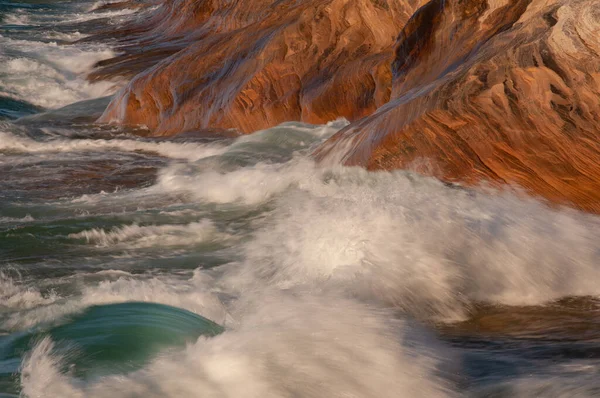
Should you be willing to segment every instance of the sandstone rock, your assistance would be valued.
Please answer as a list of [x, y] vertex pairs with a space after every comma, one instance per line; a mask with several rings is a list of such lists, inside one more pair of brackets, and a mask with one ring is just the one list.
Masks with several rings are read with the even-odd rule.
[[[393, 47], [398, 33], [419, 4], [419, 0], [254, 0], [250, 2], [236, 2], [179, 0], [165, 3], [155, 13], [147, 27], [126, 27], [144, 38], [144, 52], [131, 50], [140, 43], [125, 45], [129, 49], [124, 56], [105, 63], [91, 78], [105, 78], [119, 74], [138, 73], [110, 104], [100, 121], [117, 123], [146, 125], [157, 135], [167, 135], [204, 128], [233, 128], [247, 133], [291, 120], [322, 123], [341, 116], [353, 120], [370, 114], [389, 100], [392, 78], [390, 66], [394, 56]], [[171, 56], [140, 72], [143, 68], [170, 54]]]
[[349, 165], [361, 165], [371, 170], [405, 168], [464, 184], [477, 184], [484, 180], [500, 183], [515, 184], [555, 202], [574, 205], [587, 211], [600, 212], [600, 2], [592, 0], [497, 0], [441, 1], [433, 0], [416, 12], [399, 36], [392, 68], [394, 75], [392, 99], [374, 114], [352, 124], [324, 144], [316, 155], [325, 162], [341, 161]]
[[155, 136], [212, 128], [237, 130], [245, 134], [290, 120], [322, 123], [341, 116], [354, 122], [323, 145], [315, 154], [320, 160], [363, 166], [371, 170], [405, 168], [461, 184], [476, 185], [486, 180], [497, 184], [514, 184], [554, 202], [574, 205], [587, 211], [600, 212], [600, 3], [594, 0], [260, 0], [248, 2], [226, 2], [215, 0], [173, 0], [162, 3], [147, 19], [138, 20], [107, 34], [120, 39], [122, 55], [101, 63], [90, 79], [134, 77], [111, 103], [99, 121], [148, 126]]

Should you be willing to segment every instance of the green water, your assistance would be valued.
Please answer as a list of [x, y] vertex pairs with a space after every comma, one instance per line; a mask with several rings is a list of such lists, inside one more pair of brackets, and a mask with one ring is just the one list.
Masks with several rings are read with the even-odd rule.
[[176, 348], [195, 342], [199, 336], [211, 337], [222, 332], [223, 328], [210, 320], [185, 310], [165, 305], [152, 303], [128, 302], [87, 307], [82, 313], [75, 314], [62, 319], [58, 325], [39, 325], [34, 328], [7, 336], [0, 336], [0, 385], [13, 385], [12, 391], [17, 392], [18, 380], [14, 380], [21, 359], [38, 342], [45, 338], [50, 338], [54, 343], [56, 355], [64, 360], [63, 372], [83, 379], [112, 374], [122, 374], [138, 369], [148, 362], [154, 355], [166, 348]]

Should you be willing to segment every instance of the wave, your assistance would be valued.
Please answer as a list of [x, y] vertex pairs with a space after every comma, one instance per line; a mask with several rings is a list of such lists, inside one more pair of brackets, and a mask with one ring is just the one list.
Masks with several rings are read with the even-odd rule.
[[[173, 307], [152, 303], [129, 302], [88, 307], [82, 312], [65, 319], [61, 324], [47, 328], [42, 325], [26, 332], [14, 335], [1, 344], [0, 361], [6, 362], [20, 359], [21, 353], [37, 342], [46, 347], [53, 341], [55, 353], [59, 352], [69, 358], [68, 367], [60, 370], [82, 378], [92, 378], [101, 375], [126, 373], [141, 367], [162, 349], [183, 346], [187, 343], [193, 343], [200, 336], [213, 336], [222, 332], [223, 328], [209, 320], [191, 312]], [[0, 374], [8, 372], [3, 368]]]
[[4, 271], [0, 271], [0, 309], [21, 310], [25, 310], [41, 306], [48, 305], [56, 301], [58, 297], [55, 293], [51, 292], [50, 294], [44, 295], [36, 288], [24, 286], [23, 284], [17, 282]]
[[[220, 267], [225, 274], [221, 282], [231, 293], [268, 287], [310, 289], [316, 292], [339, 290], [356, 298], [377, 301], [387, 306], [393, 306], [420, 318], [447, 321], [464, 319], [472, 305], [482, 302], [509, 305], [539, 305], [567, 296], [598, 296], [600, 290], [594, 282], [600, 275], [596, 260], [600, 249], [600, 218], [573, 210], [548, 205], [517, 190], [495, 191], [481, 187], [477, 190], [467, 190], [404, 171], [372, 172], [350, 167], [321, 167], [301, 153], [320, 135], [309, 129], [303, 139], [293, 138], [288, 150], [284, 139], [280, 153], [284, 161], [264, 161], [263, 155], [239, 162], [239, 153], [261, 153], [277, 135], [268, 132], [251, 139], [244, 137], [216, 149], [210, 162], [194, 164], [172, 164], [161, 171], [156, 185], [143, 190], [143, 194], [164, 200], [164, 195], [187, 193], [191, 202], [246, 205], [254, 208], [270, 201], [268, 210], [252, 221], [253, 232], [233, 231], [231, 236], [244, 243], [240, 262]], [[204, 225], [189, 224], [153, 226], [130, 225], [110, 230], [87, 230], [71, 236], [101, 246], [139, 247], [160, 246], [198, 241], [197, 231], [205, 239]], [[114, 141], [123, 147], [139, 149], [171, 144], [174, 155], [183, 144], [128, 141], [74, 140], [68, 142], [38, 143], [43, 148], [78, 148], [108, 145]], [[100, 204], [139, 200], [140, 191], [132, 191], [116, 198], [106, 195], [97, 197]], [[190, 147], [190, 157], [202, 155], [196, 147]], [[22, 146], [36, 152], [37, 143]], [[298, 144], [306, 137], [307, 145]]]
[[196, 167], [192, 165], [173, 164], [159, 172], [158, 179], [155, 190], [159, 192], [186, 192], [196, 200], [215, 203], [242, 203], [252, 205], [263, 203], [291, 187], [296, 186], [313, 175], [322, 175], [323, 169], [318, 168], [314, 162], [305, 155], [313, 146], [343, 128], [348, 123], [344, 118], [321, 126], [316, 126], [300, 123], [286, 123], [276, 127], [238, 138], [220, 154], [219, 162], [208, 167]]
[[13, 134], [0, 132], [0, 151], [22, 153], [41, 153], [87, 151], [98, 151], [117, 150], [133, 152], [138, 151], [156, 153], [162, 156], [178, 159], [182, 159], [193, 161], [223, 153], [224, 149], [222, 146], [215, 144], [201, 144], [189, 142], [185, 143], [165, 142], [155, 142], [141, 141], [133, 139], [110, 139], [112, 140], [92, 139], [68, 140], [59, 139], [45, 142], [35, 141], [28, 138], [17, 136]]
[[[338, 168], [317, 171], [309, 163], [303, 171], [281, 167], [262, 183], [260, 192], [278, 191], [281, 181], [292, 180], [294, 188], [286, 191], [279, 190], [274, 209], [257, 226], [253, 238], [246, 244], [242, 266], [230, 267], [231, 287], [275, 286], [284, 289], [296, 286], [316, 291], [338, 289], [369, 300], [375, 299], [427, 319], [450, 320], [463, 319], [472, 303], [483, 302], [511, 305], [537, 305], [567, 296], [600, 295], [600, 289], [595, 282], [600, 276], [597, 257], [600, 252], [600, 218], [564, 208], [550, 208], [544, 203], [512, 191], [471, 191], [447, 186], [436, 180], [401, 172], [369, 172], [356, 168]], [[215, 186], [229, 187], [228, 179], [236, 175], [235, 171], [211, 182]], [[204, 185], [205, 191], [210, 192], [211, 186]]]
[[[291, 149], [282, 154], [292, 159], [281, 162], [228, 162], [243, 151], [261, 151], [273, 136], [257, 137], [250, 148], [245, 137], [223, 147], [210, 164], [172, 164], [160, 172], [157, 184], [146, 190], [146, 194], [166, 194], [189, 193], [191, 201], [258, 206], [270, 201], [270, 209], [253, 222], [251, 237], [241, 231], [236, 232], [244, 243], [241, 262], [221, 267], [225, 275], [221, 282], [231, 291], [243, 291], [268, 287], [309, 289], [316, 291], [340, 290], [354, 297], [393, 306], [420, 318], [447, 321], [464, 319], [472, 305], [482, 302], [510, 305], [540, 305], [566, 296], [599, 295], [600, 290], [594, 282], [600, 275], [596, 260], [600, 249], [600, 218], [565, 208], [552, 207], [517, 190], [494, 191], [481, 187], [477, 190], [467, 190], [407, 172], [372, 172], [350, 167], [319, 167], [313, 161]], [[132, 226], [111, 230], [89, 230], [76, 235], [98, 245], [144, 246], [150, 242], [171, 244], [182, 234], [190, 237], [192, 243], [197, 239], [187, 226]]]
[[152, 397], [279, 397], [283, 396], [324, 397], [360, 396], [377, 398], [426, 396], [441, 397], [452, 395], [450, 387], [435, 374], [441, 354], [426, 347], [424, 334], [414, 333], [421, 341], [400, 342], [410, 340], [412, 326], [406, 323], [390, 321], [386, 313], [378, 314], [355, 302], [340, 299], [329, 301], [327, 306], [308, 298], [276, 296], [261, 299], [261, 305], [257, 307], [240, 322], [239, 326], [209, 339], [201, 338], [183, 350], [164, 354], [140, 370], [126, 375], [100, 377], [84, 382], [60, 371], [61, 363], [66, 359], [56, 355], [50, 342], [44, 341], [37, 345], [23, 366], [22, 387], [23, 396], [102, 397], [137, 396]]
[[42, 108], [37, 107], [27, 102], [18, 100], [0, 95], [0, 120], [5, 119], [17, 119], [26, 115], [42, 111]]
[[21, 223], [30, 222], [36, 221], [35, 220], [31, 215], [27, 214], [26, 216], [22, 217], [0, 217], [0, 223], [12, 223], [17, 222]]
[[[230, 152], [237, 154], [234, 143], [208, 167], [201, 165], [171, 165], [161, 171], [154, 189], [160, 192], [183, 192], [189, 194], [192, 201], [253, 206], [271, 202], [274, 209], [254, 224], [255, 232], [246, 244], [242, 264], [227, 265], [231, 288], [239, 289], [261, 289], [267, 286], [310, 288], [316, 291], [338, 289], [368, 300], [374, 299], [423, 318], [447, 321], [463, 319], [474, 304], [482, 302], [510, 305], [540, 305], [566, 296], [599, 295], [600, 290], [594, 282], [600, 275], [597, 259], [600, 248], [600, 218], [570, 209], [550, 206], [541, 199], [529, 197], [517, 188], [509, 187], [501, 191], [480, 186], [475, 190], [444, 184], [438, 180], [403, 171], [387, 172], [369, 172], [360, 168], [318, 165], [300, 152], [288, 160], [249, 162], [232, 165], [224, 161]], [[261, 147], [254, 147], [251, 153], [261, 153]]]
[[296, 155], [290, 161], [249, 163], [237, 167], [213, 165], [209, 168], [192, 165], [171, 165], [161, 171], [155, 189], [165, 192], [185, 192], [191, 195], [191, 201], [258, 206], [270, 200], [275, 209], [253, 225], [256, 229], [251, 240], [246, 243], [242, 264], [226, 265], [230, 286], [234, 289], [262, 289], [266, 286], [309, 288], [315, 291], [336, 289], [348, 292], [353, 296], [394, 306], [421, 318], [448, 321], [465, 319], [472, 305], [482, 302], [509, 305], [539, 305], [568, 296], [600, 295], [600, 289], [594, 282], [600, 275], [597, 259], [600, 248], [600, 218], [570, 209], [550, 206], [542, 200], [530, 197], [512, 186], [500, 192], [481, 186], [476, 190], [468, 190], [404, 171], [386, 172], [369, 172], [360, 168], [318, 166], [305, 156]]
[[97, 62], [115, 55], [113, 51], [102, 45], [77, 46], [73, 45], [60, 45], [55, 42], [42, 42], [12, 39], [5, 37], [0, 37], [0, 41], [7, 50], [4, 54], [0, 55], [0, 61], [4, 65], [0, 78], [0, 95], [19, 100], [27, 101], [36, 106], [47, 108], [55, 108], [83, 100], [98, 97], [112, 93], [114, 89], [114, 83], [108, 82], [90, 83], [85, 80], [85, 75], [93, 66]]
[[1, 21], [3, 25], [16, 25], [20, 26], [27, 25], [30, 21], [30, 16], [23, 11], [19, 11], [14, 13], [8, 13], [3, 16], [2, 17]]
[[102, 13], [90, 13], [85, 11], [85, 2], [74, 6], [71, 13], [67, 13], [50, 3], [43, 9], [36, 7], [18, 7], [15, 11], [6, 13], [3, 17], [3, 24], [20, 25], [19, 29], [6, 29], [0, 37], [0, 45], [4, 50], [0, 55], [0, 62], [3, 66], [0, 76], [0, 96], [27, 102], [34, 106], [49, 109], [61, 107], [75, 102], [103, 96], [114, 93], [117, 86], [114, 82], [107, 81], [91, 83], [85, 78], [97, 62], [117, 56], [115, 52], [107, 45], [100, 43], [71, 43], [86, 36], [81, 30], [87, 28], [80, 23], [94, 19], [105, 18], [104, 23], [126, 17], [132, 10], [109, 11]]
[[252, 205], [263, 203], [271, 199], [276, 195], [299, 183], [312, 173], [321, 174], [312, 161], [304, 159], [298, 159], [297, 161], [285, 164], [260, 163], [251, 167], [243, 168], [227, 172], [216, 169], [209, 169], [199, 172], [187, 165], [172, 165], [160, 171], [155, 189], [165, 192], [185, 192], [191, 195], [194, 199], [215, 203], [241, 203]]
[[225, 324], [229, 318], [228, 312], [217, 296], [208, 276], [198, 273], [190, 279], [176, 277], [117, 275], [112, 270], [111, 275], [116, 280], [103, 280], [98, 283], [90, 283], [83, 286], [74, 284], [75, 292], [67, 296], [61, 296], [55, 293], [46, 299], [38, 290], [7, 279], [2, 286], [11, 287], [3, 290], [2, 300], [10, 311], [0, 322], [0, 329], [12, 331], [24, 330], [39, 324], [60, 323], [65, 316], [78, 313], [90, 306], [134, 301], [158, 303], [185, 309], [215, 321], [220, 324]]
[[107, 25], [118, 25], [138, 11], [134, 8], [125, 8], [114, 10], [94, 11], [98, 6], [99, 8], [101, 2], [96, 2], [81, 13], [68, 14], [62, 23], [67, 24], [80, 23], [102, 18], [115, 19], [115, 21], [108, 21]]
[[70, 234], [69, 237], [75, 239], [84, 239], [89, 243], [93, 243], [99, 246], [104, 247], [116, 245], [122, 245], [128, 248], [143, 248], [173, 246], [183, 246], [192, 244], [196, 244], [217, 238], [218, 234], [214, 225], [210, 220], [202, 220], [199, 222], [195, 222], [183, 225], [157, 225], [141, 226], [134, 224], [116, 228], [107, 232], [103, 229], [96, 229], [86, 230], [78, 233]]

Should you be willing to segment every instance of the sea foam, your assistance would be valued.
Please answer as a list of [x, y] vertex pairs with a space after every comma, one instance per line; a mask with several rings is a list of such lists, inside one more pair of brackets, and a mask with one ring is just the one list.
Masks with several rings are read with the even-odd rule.
[[23, 394], [31, 397], [45, 394], [66, 397], [116, 397], [123, 396], [156, 397], [294, 397], [343, 397], [354, 396], [379, 398], [392, 397], [445, 397], [453, 395], [450, 386], [435, 374], [443, 354], [427, 349], [427, 334], [412, 333], [418, 340], [404, 343], [414, 327], [401, 321], [391, 321], [385, 313], [377, 313], [354, 301], [331, 298], [326, 306], [312, 298], [277, 296], [260, 298], [261, 305], [246, 314], [236, 327], [212, 338], [201, 338], [194, 344], [181, 351], [163, 355], [139, 371], [120, 376], [99, 378], [83, 383], [59, 372], [61, 360], [49, 340], [40, 341], [23, 366], [22, 380]]

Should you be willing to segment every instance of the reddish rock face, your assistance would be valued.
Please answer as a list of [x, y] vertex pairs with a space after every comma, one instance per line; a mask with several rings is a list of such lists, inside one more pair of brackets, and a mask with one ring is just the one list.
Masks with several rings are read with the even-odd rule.
[[514, 184], [557, 203], [570, 204], [589, 211], [600, 212], [600, 3], [596, 0], [342, 0], [260, 0], [227, 2], [218, 0], [173, 0], [162, 3], [149, 17], [106, 34], [120, 39], [122, 55], [101, 63], [90, 79], [136, 76], [117, 95], [99, 121], [147, 125], [155, 136], [212, 128], [237, 130], [248, 133], [294, 119], [319, 124], [341, 116], [354, 122], [323, 145], [315, 155], [323, 161], [365, 166], [370, 170], [407, 168], [449, 181], [475, 185], [485, 181], [501, 184]]
[[320, 159], [364, 166], [371, 170], [404, 168], [460, 183], [477, 184], [484, 180], [500, 183], [515, 184], [555, 202], [574, 205], [587, 211], [600, 212], [600, 2], [593, 0], [496, 0], [438, 1], [434, 0], [418, 11], [406, 25], [399, 37], [395, 52], [392, 100], [371, 116], [352, 124], [324, 144], [317, 154]]
[[144, 30], [143, 35], [149, 44], [147, 54], [129, 50], [122, 58], [103, 63], [104, 68], [91, 75], [92, 79], [139, 72], [140, 67], [170, 52], [179, 51], [137, 75], [113, 100], [100, 121], [147, 125], [157, 135], [166, 135], [206, 128], [232, 128], [248, 133], [291, 120], [322, 123], [341, 116], [353, 120], [369, 115], [389, 100], [392, 77], [390, 66], [394, 57], [393, 48], [398, 33], [418, 4], [418, 0], [257, 0], [250, 2], [230, 2], [181, 0], [167, 3], [157, 10], [152, 20], [154, 28]]

